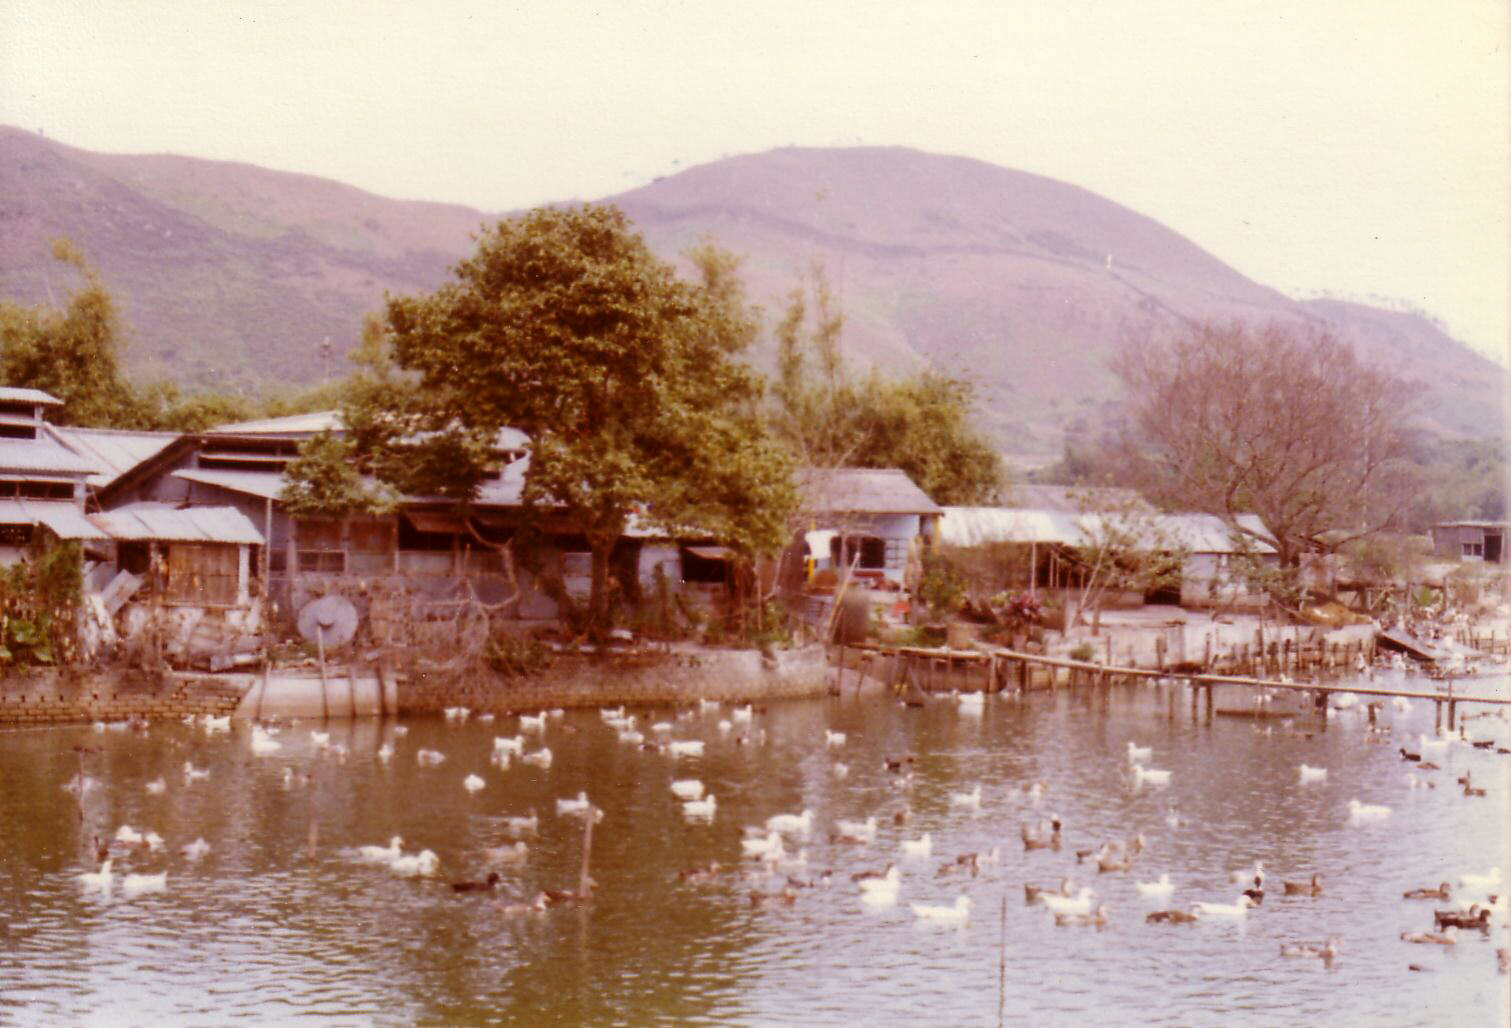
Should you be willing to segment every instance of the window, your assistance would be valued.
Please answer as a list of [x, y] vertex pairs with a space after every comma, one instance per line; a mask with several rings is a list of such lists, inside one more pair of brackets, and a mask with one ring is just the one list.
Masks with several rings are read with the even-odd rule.
[[349, 553], [349, 571], [354, 574], [381, 574], [390, 571], [393, 565], [393, 550], [394, 528], [392, 521], [353, 520], [348, 523]]
[[1483, 544], [1478, 542], [1464, 542], [1462, 545], [1462, 552], [1464, 557], [1483, 557]]
[[332, 573], [339, 574], [345, 571], [345, 553], [342, 547], [342, 525], [339, 520], [299, 519], [295, 526], [295, 533], [298, 568], [300, 572]]
[[844, 539], [842, 558], [839, 554], [839, 540], [835, 540], [831, 544], [840, 567], [849, 567], [853, 561], [857, 569], [885, 569], [888, 565], [888, 551], [887, 540], [877, 537], [848, 537]]
[[230, 544], [205, 544], [173, 543], [168, 548], [168, 578], [166, 596], [167, 602], [224, 606], [233, 606], [237, 600], [239, 567], [238, 546]]
[[29, 524], [2, 524], [0, 528], [0, 546], [24, 547], [30, 543], [35, 527]]

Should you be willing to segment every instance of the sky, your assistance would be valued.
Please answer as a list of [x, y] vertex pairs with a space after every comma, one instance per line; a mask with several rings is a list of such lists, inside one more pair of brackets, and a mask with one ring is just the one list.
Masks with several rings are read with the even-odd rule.
[[1425, 311], [1456, 337], [1505, 363], [1511, 334], [1511, 167], [1511, 71], [1506, 0], [1085, 0], [906, 3], [900, 0], [523, 2], [165, 2], [161, 0], [5, 0], [0, 5], [0, 120], [84, 149], [124, 153], [170, 152], [330, 177], [389, 197], [457, 202], [497, 213], [565, 199], [599, 199], [709, 160], [781, 146], [899, 145], [970, 157], [1071, 182], [1155, 218], [1254, 279], [1299, 298], [1327, 295]]

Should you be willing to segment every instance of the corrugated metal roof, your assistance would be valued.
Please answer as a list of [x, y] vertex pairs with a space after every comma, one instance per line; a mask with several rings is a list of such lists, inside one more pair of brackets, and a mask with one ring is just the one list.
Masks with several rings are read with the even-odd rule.
[[70, 476], [85, 475], [98, 471], [95, 462], [87, 460], [48, 437], [31, 440], [25, 439], [0, 439], [0, 471], [49, 472]]
[[940, 541], [948, 545], [971, 546], [994, 542], [1035, 542], [1080, 545], [1086, 541], [1086, 535], [1079, 523], [1080, 515], [1059, 511], [988, 507], [951, 507], [944, 508], [944, 515], [940, 522]]
[[340, 431], [345, 427], [338, 410], [325, 410], [275, 418], [259, 419], [216, 426], [208, 431], [214, 433], [254, 435], [310, 435], [325, 431]]
[[0, 524], [43, 524], [62, 539], [106, 539], [106, 535], [88, 521], [82, 512], [73, 503], [17, 499], [0, 500]]
[[[1091, 542], [1099, 523], [1099, 515], [1015, 508], [967, 507], [947, 507], [940, 523], [940, 541], [950, 545], [969, 546], [992, 542], [1039, 542], [1078, 546]], [[1155, 516], [1154, 525], [1192, 553], [1233, 553], [1241, 548], [1231, 528], [1220, 517], [1204, 514], [1167, 514]], [[1247, 528], [1268, 535], [1261, 520], [1256, 515], [1241, 515], [1238, 520]], [[1249, 540], [1249, 546], [1257, 553], [1274, 553], [1273, 547], [1263, 541]]]
[[47, 425], [47, 431], [66, 447], [96, 466], [96, 471], [86, 479], [89, 486], [96, 489], [108, 486], [123, 474], [159, 453], [179, 437], [178, 433], [114, 430], [70, 427]]
[[[340, 410], [326, 410], [282, 417], [239, 422], [217, 426], [209, 430], [213, 434], [292, 436], [314, 435], [324, 431], [343, 432], [345, 427]], [[516, 450], [526, 448], [530, 438], [519, 429], [506, 426], [499, 430], [494, 445], [501, 450]]]
[[939, 514], [943, 512], [901, 469], [838, 468], [834, 469], [803, 468], [797, 471], [797, 483], [809, 509], [829, 513], [882, 514]]
[[284, 486], [284, 474], [280, 471], [244, 471], [189, 469], [180, 469], [172, 472], [173, 476], [192, 482], [196, 482], [266, 499], [278, 499]]
[[47, 405], [62, 405], [63, 401], [43, 391], [31, 388], [17, 387], [0, 387], [0, 401], [40, 404]]
[[[1186, 548], [1194, 553], [1236, 553], [1246, 545], [1255, 552], [1267, 554], [1276, 552], [1269, 543], [1246, 537], [1236, 532], [1219, 517], [1210, 514], [1166, 514], [1160, 519], [1166, 529]], [[1246, 514], [1237, 519], [1243, 526], [1268, 538], [1269, 534], [1262, 521], [1256, 515]]]
[[116, 540], [198, 542], [262, 545], [264, 539], [246, 515], [233, 507], [191, 507], [182, 509], [148, 504], [135, 504], [89, 517], [92, 522]]
[[1101, 486], [1073, 486], [1025, 483], [1013, 483], [1007, 492], [1004, 505], [1006, 509], [1047, 511], [1078, 515], [1087, 506], [1106, 509], [1130, 502], [1143, 504], [1137, 493], [1131, 489]]

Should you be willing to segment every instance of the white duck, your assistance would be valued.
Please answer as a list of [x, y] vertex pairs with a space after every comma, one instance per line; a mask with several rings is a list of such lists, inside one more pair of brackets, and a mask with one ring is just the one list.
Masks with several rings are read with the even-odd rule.
[[550, 768], [553, 762], [553, 755], [551, 750], [545, 746], [539, 750], [525, 755], [520, 759], [524, 763], [544, 769]]
[[536, 715], [520, 714], [519, 719], [519, 728], [521, 733], [544, 733], [546, 726], [547, 716], [543, 713]]
[[1326, 781], [1328, 772], [1326, 767], [1312, 767], [1303, 762], [1299, 768], [1299, 779], [1301, 784], [1319, 783]]
[[926, 832], [919, 839], [913, 840], [903, 839], [899, 845], [903, 856], [914, 858], [928, 858], [932, 852], [932, 845], [931, 834]]
[[826, 746], [831, 748], [838, 747], [845, 745], [847, 741], [847, 734], [843, 732], [836, 732], [825, 728], [825, 742]]
[[741, 839], [744, 856], [758, 858], [777, 858], [785, 852], [781, 833], [771, 830], [766, 836]]
[[1146, 768], [1138, 764], [1133, 764], [1133, 770], [1136, 785], [1149, 784], [1155, 786], [1167, 786], [1171, 783], [1172, 774], [1171, 770]]
[[556, 811], [558, 815], [568, 815], [583, 814], [592, 806], [585, 792], [581, 790], [576, 798], [557, 798], [556, 803]]
[[101, 863], [98, 871], [80, 873], [77, 878], [86, 891], [109, 891], [113, 881], [112, 860], [108, 859]]
[[1092, 909], [1093, 889], [1083, 886], [1075, 896], [1063, 896], [1045, 892], [1040, 894], [1039, 901], [1054, 914], [1073, 915], [1085, 915], [1090, 913]]
[[190, 861], [196, 861], [208, 855], [212, 847], [201, 836], [181, 849], [181, 855]]
[[1135, 882], [1136, 889], [1140, 897], [1150, 899], [1166, 899], [1173, 894], [1173, 884], [1168, 873], [1162, 873], [1159, 879], [1153, 882]]
[[1248, 909], [1254, 905], [1253, 900], [1247, 895], [1240, 895], [1234, 904], [1224, 904], [1209, 902], [1197, 902], [1192, 905], [1192, 911], [1201, 917], [1243, 917], [1247, 915]]
[[375, 863], [390, 863], [401, 855], [403, 839], [396, 834], [390, 840], [387, 846], [379, 846], [370, 844], [359, 847], [356, 852], [359, 860]]
[[532, 808], [529, 816], [507, 816], [504, 820], [505, 829], [512, 835], [537, 834], [539, 823], [537, 812]]
[[704, 784], [700, 780], [694, 779], [679, 779], [672, 782], [670, 786], [671, 790], [676, 797], [684, 801], [701, 799], [705, 790]]
[[862, 822], [848, 819], [839, 819], [836, 823], [837, 831], [842, 835], [874, 843], [877, 830], [877, 819], [874, 815]]
[[523, 756], [523, 734], [517, 734], [513, 737], [494, 737], [492, 750], [496, 753], [511, 753], [516, 756]]
[[156, 874], [127, 874], [122, 881], [122, 892], [128, 897], [150, 892], [165, 892], [167, 872], [163, 871]]
[[393, 859], [390, 863], [390, 868], [394, 873], [404, 876], [428, 876], [434, 874], [438, 867], [438, 856], [427, 848], [417, 854], [401, 855]]
[[483, 789], [486, 785], [485, 780], [474, 773], [467, 775], [463, 781], [463, 787], [470, 793], [474, 793]]
[[916, 903], [909, 905], [917, 918], [941, 924], [954, 925], [962, 925], [968, 922], [972, 901], [967, 895], [960, 895], [953, 905], [945, 906], [920, 904]]
[[148, 794], [155, 795], [160, 795], [164, 793], [166, 789], [166, 784], [164, 779], [160, 777], [146, 783], [145, 787]]
[[667, 743], [667, 751], [670, 755], [678, 757], [700, 757], [704, 755], [705, 743], [701, 740], [675, 740]]
[[186, 761], [184, 765], [184, 776], [186, 783], [195, 781], [208, 779], [210, 773], [208, 769], [196, 768], [190, 761]]
[[115, 841], [130, 845], [139, 845], [145, 842], [144, 836], [129, 825], [123, 824], [118, 829], [114, 837]]
[[446, 755], [440, 751], [422, 748], [416, 752], [416, 761], [419, 766], [436, 766], [442, 763], [446, 760]]
[[1138, 746], [1134, 741], [1129, 741], [1127, 744], [1128, 759], [1130, 764], [1134, 764], [1152, 759], [1152, 746]]
[[968, 692], [957, 695], [957, 708], [960, 713], [967, 715], [980, 714], [984, 712], [985, 696], [984, 692]]
[[950, 808], [962, 808], [977, 811], [981, 810], [981, 787], [979, 782], [970, 793], [952, 792], [950, 796]]
[[1478, 892], [1487, 893], [1501, 884], [1502, 873], [1500, 866], [1494, 866], [1486, 874], [1467, 873], [1459, 877], [1459, 884], [1464, 889]]
[[1350, 822], [1356, 825], [1368, 822], [1378, 822], [1389, 818], [1391, 810], [1388, 806], [1372, 804], [1365, 804], [1356, 799], [1351, 799], [1348, 804]]
[[521, 840], [511, 845], [506, 845], [498, 847], [484, 848], [484, 855], [485, 861], [490, 864], [516, 864], [525, 862], [528, 855], [528, 846], [525, 841]]
[[705, 798], [683, 801], [683, 813], [686, 818], [693, 818], [712, 819], [715, 815], [717, 807], [716, 798], [713, 794], [708, 794]]
[[789, 834], [799, 834], [806, 836], [810, 833], [813, 820], [813, 813], [811, 809], [805, 808], [801, 814], [777, 814], [767, 818], [765, 824], [768, 831], [774, 831]]

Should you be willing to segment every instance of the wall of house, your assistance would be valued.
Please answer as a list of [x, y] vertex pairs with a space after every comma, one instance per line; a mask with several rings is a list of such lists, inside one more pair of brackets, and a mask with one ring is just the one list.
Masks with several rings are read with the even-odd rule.
[[1234, 579], [1228, 569], [1229, 554], [1195, 553], [1188, 556], [1182, 568], [1180, 606], [1195, 608], [1225, 606], [1245, 606], [1258, 605], [1263, 598], [1247, 590], [1242, 582]]

